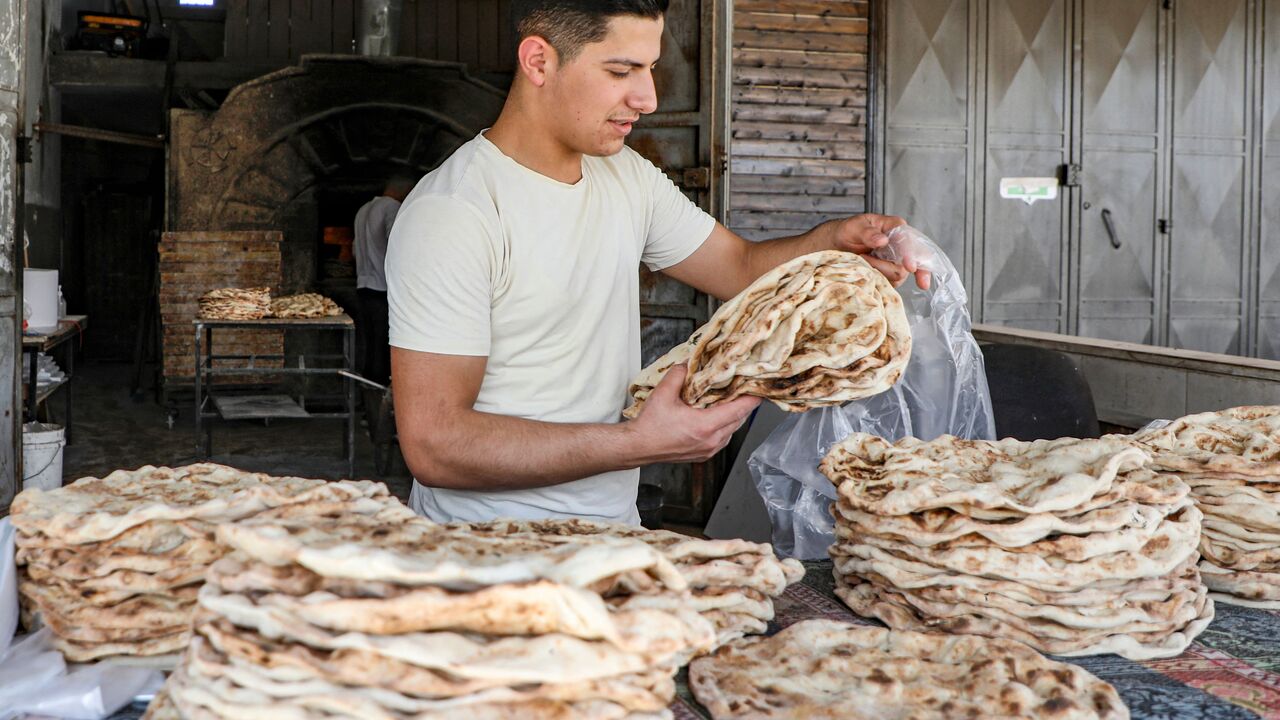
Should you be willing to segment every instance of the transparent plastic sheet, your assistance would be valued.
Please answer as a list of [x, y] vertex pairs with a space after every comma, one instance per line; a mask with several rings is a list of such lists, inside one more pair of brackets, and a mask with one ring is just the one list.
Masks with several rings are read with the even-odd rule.
[[911, 358], [900, 382], [882, 394], [836, 407], [818, 408], [788, 416], [749, 458], [748, 466], [771, 519], [773, 545], [779, 555], [804, 559], [825, 558], [834, 538], [834, 523], [829, 507], [836, 497], [836, 488], [816, 469], [831, 446], [857, 430], [893, 440], [908, 436], [930, 439], [946, 433], [970, 439], [992, 439], [995, 433], [991, 402], [980, 348], [972, 335], [972, 325], [967, 310], [967, 296], [957, 271], [938, 246], [916, 229], [904, 226], [889, 232], [890, 244], [874, 252], [876, 256], [899, 263], [909, 261], [933, 274], [929, 290], [920, 290], [911, 278], [900, 289], [914, 340]]
[[96, 720], [107, 717], [140, 695], [159, 687], [164, 675], [156, 669], [117, 665], [110, 662], [69, 666], [50, 642], [50, 631], [45, 628], [24, 637], [13, 638], [18, 621], [18, 607], [13, 529], [9, 519], [0, 520], [0, 720], [25, 717], [29, 715], [77, 720]]

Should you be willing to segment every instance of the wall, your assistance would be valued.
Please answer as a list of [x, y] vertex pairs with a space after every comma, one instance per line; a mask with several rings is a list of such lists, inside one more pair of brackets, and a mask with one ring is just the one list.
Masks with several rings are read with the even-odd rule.
[[868, 26], [869, 2], [849, 0], [735, 0], [734, 11], [729, 227], [745, 237], [755, 240], [799, 233], [829, 219], [855, 214], [865, 210]]
[[47, 84], [47, 59], [49, 54], [59, 49], [62, 24], [62, 0], [44, 0], [27, 3], [28, 13], [24, 50], [26, 55], [25, 133], [32, 136], [32, 161], [24, 166], [24, 231], [30, 267], [59, 268], [62, 255], [61, 138], [56, 135], [35, 134], [32, 129], [36, 122], [61, 123], [59, 91]]
[[[226, 14], [226, 58], [234, 60], [298, 59], [304, 53], [353, 54], [356, 50], [361, 6], [357, 0], [228, 0]], [[510, 0], [403, 0], [398, 56], [466, 63], [473, 72], [509, 72], [515, 46], [514, 33], [509, 21]]]

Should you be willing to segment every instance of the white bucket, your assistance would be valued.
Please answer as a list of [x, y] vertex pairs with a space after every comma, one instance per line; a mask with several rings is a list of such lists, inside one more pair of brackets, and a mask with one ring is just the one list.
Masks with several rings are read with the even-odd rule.
[[56, 489], [62, 486], [63, 449], [65, 445], [64, 429], [61, 425], [32, 422], [23, 425], [23, 489], [38, 488], [45, 491]]

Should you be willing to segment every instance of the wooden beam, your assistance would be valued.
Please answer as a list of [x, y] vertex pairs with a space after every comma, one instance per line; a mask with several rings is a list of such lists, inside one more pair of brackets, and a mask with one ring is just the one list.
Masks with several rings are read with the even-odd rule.
[[87, 139], [159, 149], [163, 149], [166, 141], [160, 136], [141, 135], [72, 125], [38, 122], [33, 125], [36, 132], [56, 134]]
[[993, 325], [975, 324], [972, 329], [975, 339], [984, 342], [1029, 345], [1079, 355], [1113, 359], [1221, 375], [1275, 381], [1280, 381], [1280, 361], [1170, 348], [1074, 336]]
[[[49, 58], [49, 77], [51, 85], [64, 89], [99, 87], [164, 89], [166, 62], [159, 60], [149, 60], [126, 58], [112, 58], [104, 55], [72, 52], [55, 54]], [[229, 89], [244, 82], [291, 65], [290, 61], [283, 59], [277, 62], [267, 63], [181, 61], [174, 65], [174, 87], [196, 89]]]

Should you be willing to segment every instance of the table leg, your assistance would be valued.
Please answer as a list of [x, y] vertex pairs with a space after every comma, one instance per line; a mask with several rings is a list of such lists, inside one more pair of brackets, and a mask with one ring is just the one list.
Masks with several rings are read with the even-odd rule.
[[[344, 377], [347, 404], [346, 433], [346, 445], [348, 465], [348, 479], [355, 479], [355, 426], [356, 422], [355, 403], [355, 381], [348, 377]], [[344, 358], [348, 372], [354, 372], [354, 329], [350, 328], [344, 331]]]
[[[205, 353], [208, 371], [212, 371], [212, 362], [214, 355], [214, 350], [212, 337], [213, 331], [212, 326], [205, 326]], [[213, 422], [205, 423], [205, 457], [212, 457], [212, 442]], [[212, 387], [213, 377], [211, 373], [208, 379], [206, 392], [211, 398], [212, 394]]]
[[29, 368], [27, 410], [27, 421], [35, 421], [37, 410], [38, 350], [33, 350], [29, 351], [23, 350], [29, 357]]
[[64, 429], [65, 441], [69, 444], [72, 438], [72, 396], [74, 384], [74, 361], [75, 349], [72, 340], [63, 342], [65, 349], [65, 370], [66, 376], [64, 404], [65, 409], [64, 416]]
[[195, 405], [194, 409], [195, 435], [195, 444], [197, 457], [202, 457], [202, 436], [203, 432], [202, 405], [202, 355], [201, 350], [202, 328], [197, 323], [194, 333], [194, 348], [195, 368], [194, 383]]

